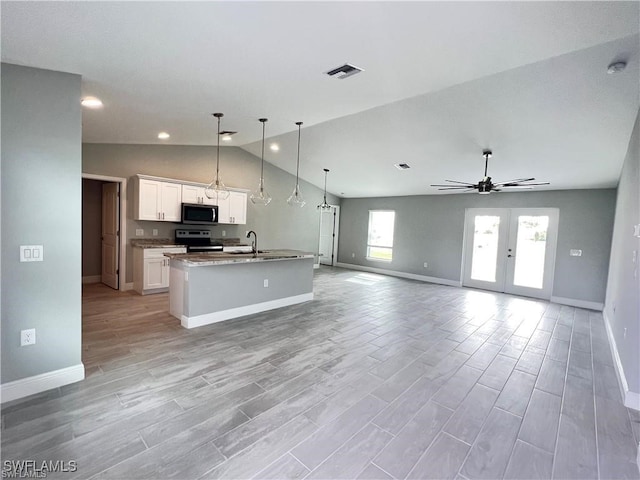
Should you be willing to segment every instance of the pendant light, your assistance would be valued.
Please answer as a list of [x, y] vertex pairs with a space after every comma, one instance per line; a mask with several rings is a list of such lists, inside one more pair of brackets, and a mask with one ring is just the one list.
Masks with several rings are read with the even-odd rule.
[[287, 199], [287, 203], [291, 206], [298, 207], [303, 207], [306, 203], [304, 199], [300, 190], [299, 183], [299, 175], [300, 153], [300, 146], [301, 126], [304, 122], [296, 122], [296, 125], [298, 125], [298, 138], [297, 159], [296, 182], [295, 187], [291, 196]]
[[327, 188], [326, 190], [327, 180], [327, 175], [329, 171], [329, 169], [324, 168], [325, 175], [324, 190], [323, 203], [317, 206], [317, 209], [325, 211], [331, 210], [332, 206], [327, 203], [326, 196]]
[[264, 156], [265, 134], [265, 125], [268, 120], [267, 118], [260, 118], [259, 120], [262, 124], [262, 137], [261, 170], [260, 179], [257, 191], [251, 194], [250, 199], [253, 204], [262, 205], [266, 206], [271, 202], [272, 198], [269, 194], [264, 188]]
[[205, 189], [205, 194], [209, 199], [226, 200], [229, 196], [230, 192], [224, 184], [219, 173], [220, 145], [220, 128], [221, 118], [225, 115], [222, 113], [214, 113], [213, 115], [217, 120], [217, 139], [216, 162], [216, 173], [214, 178], [210, 184]]

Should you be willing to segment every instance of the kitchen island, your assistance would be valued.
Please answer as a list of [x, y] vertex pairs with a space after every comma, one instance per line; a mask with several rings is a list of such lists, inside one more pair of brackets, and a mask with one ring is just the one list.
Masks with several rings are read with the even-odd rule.
[[181, 325], [186, 328], [192, 328], [277, 308], [313, 300], [313, 276], [314, 254], [293, 250], [270, 250], [254, 254], [202, 253], [168, 254], [170, 261], [170, 313], [181, 321]]

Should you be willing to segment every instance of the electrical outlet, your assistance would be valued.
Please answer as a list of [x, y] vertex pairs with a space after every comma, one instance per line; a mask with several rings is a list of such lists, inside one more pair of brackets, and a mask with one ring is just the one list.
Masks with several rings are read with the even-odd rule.
[[269, 286], [269, 281], [268, 279], [264, 279], [263, 283], [264, 287], [264, 288], [268, 288]]
[[21, 346], [23, 346], [32, 345], [36, 343], [36, 333], [35, 329], [29, 329], [25, 330], [21, 330]]
[[353, 258], [355, 258], [355, 253], [352, 253], [351, 256]]
[[226, 235], [226, 231], [224, 230], [222, 230], [222, 237], [225, 237]]
[[152, 231], [152, 235], [154, 236], [158, 236], [158, 231], [157, 229], [153, 229]]
[[425, 267], [423, 268], [428, 268], [428, 262], [424, 262], [423, 266]]
[[136, 229], [136, 236], [143, 236], [144, 234], [144, 230], [142, 229]]
[[582, 256], [582, 250], [580, 249], [570, 249], [570, 256], [578, 256], [576, 257]]

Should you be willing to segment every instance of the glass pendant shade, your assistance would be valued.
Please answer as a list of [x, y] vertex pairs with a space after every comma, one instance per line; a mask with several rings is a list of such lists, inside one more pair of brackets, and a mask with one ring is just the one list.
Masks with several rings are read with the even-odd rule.
[[296, 183], [294, 189], [292, 193], [287, 200], [287, 202], [290, 206], [297, 207], [303, 207], [306, 203], [302, 194], [300, 190], [299, 183], [299, 176], [300, 154], [300, 148], [301, 126], [304, 122], [295, 122], [298, 127], [298, 137], [297, 158]]
[[261, 178], [257, 190], [251, 194], [250, 199], [253, 204], [266, 206], [271, 202], [272, 198], [268, 192], [264, 188], [264, 179]]
[[257, 190], [250, 195], [250, 199], [253, 204], [266, 206], [271, 202], [272, 198], [269, 194], [264, 188], [264, 155], [265, 133], [265, 123], [269, 120], [265, 118], [258, 119], [262, 124], [262, 143], [261, 166], [261, 173], [259, 182]]
[[217, 120], [217, 138], [216, 161], [216, 172], [213, 180], [205, 189], [205, 194], [208, 198], [218, 200], [226, 200], [229, 196], [230, 192], [223, 182], [219, 172], [220, 148], [220, 128], [221, 118], [225, 115], [221, 113], [214, 113], [213, 115]]
[[327, 210], [331, 210], [332, 206], [327, 203], [326, 196], [327, 175], [329, 171], [327, 168], [323, 169], [325, 173], [324, 190], [323, 203], [317, 206], [317, 209], [326, 211]]
[[297, 182], [296, 185], [292, 193], [287, 200], [287, 202], [290, 206], [303, 208], [306, 203], [302, 194], [299, 186]]

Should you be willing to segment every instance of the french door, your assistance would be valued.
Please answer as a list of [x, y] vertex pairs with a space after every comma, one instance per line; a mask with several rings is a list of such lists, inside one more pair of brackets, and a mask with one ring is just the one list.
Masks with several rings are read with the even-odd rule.
[[472, 208], [466, 210], [463, 273], [463, 285], [478, 288], [519, 295], [547, 299], [551, 297], [559, 215], [558, 209], [550, 208], [525, 208], [521, 209], [493, 208], [484, 209]]

